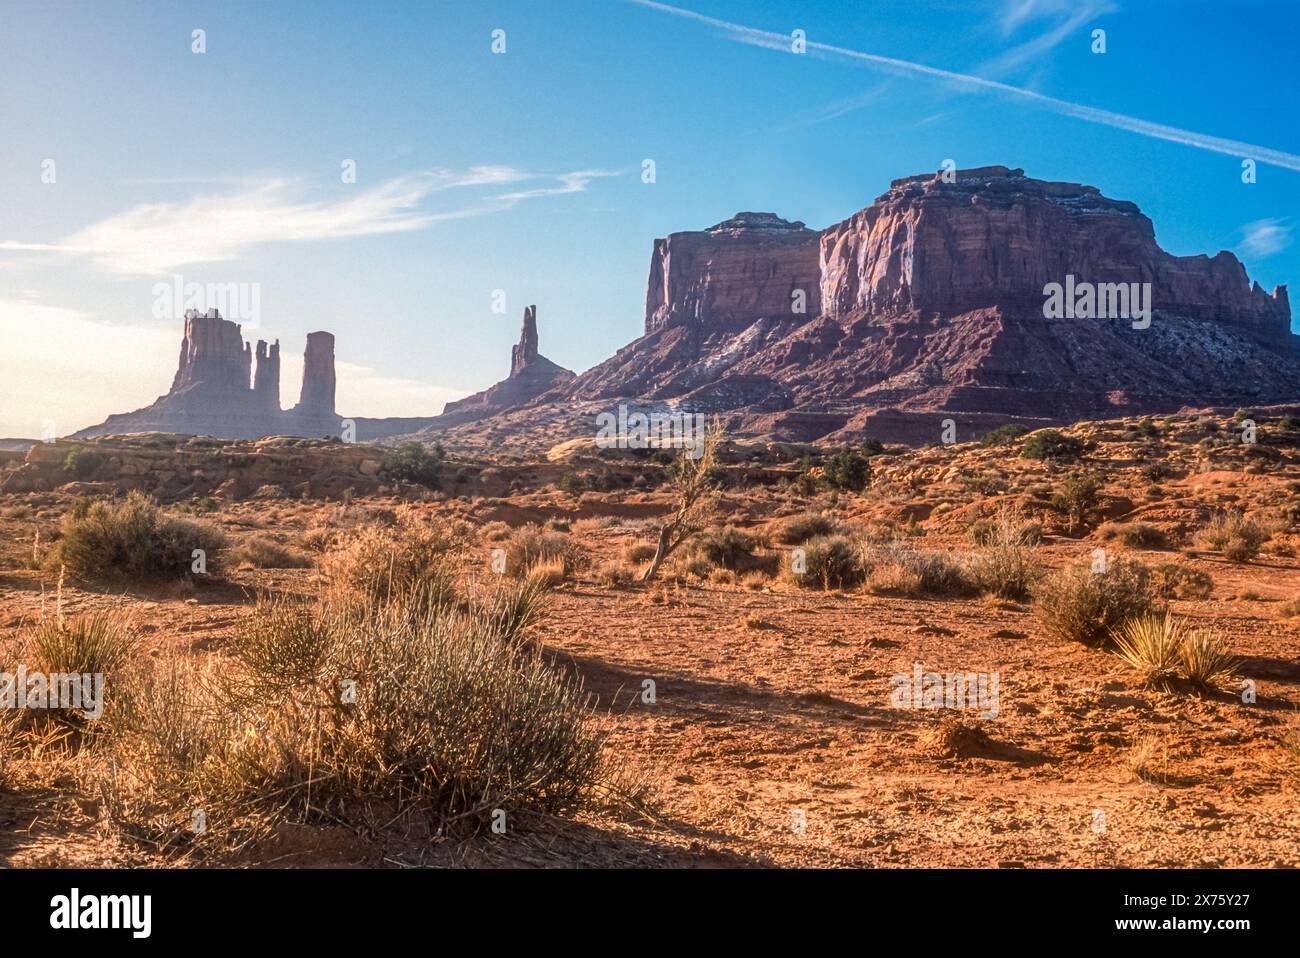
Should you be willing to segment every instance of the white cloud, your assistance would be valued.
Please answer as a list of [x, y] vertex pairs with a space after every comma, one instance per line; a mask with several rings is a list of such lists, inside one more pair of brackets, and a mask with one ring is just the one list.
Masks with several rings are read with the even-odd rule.
[[[290, 183], [279, 179], [221, 194], [201, 195], [180, 203], [144, 203], [78, 230], [58, 243], [0, 242], [0, 250], [85, 256], [100, 269], [117, 274], [154, 276], [173, 272], [184, 266], [230, 261], [259, 244], [305, 242], [420, 230], [438, 221], [495, 213], [531, 197], [582, 192], [592, 178], [616, 174], [592, 169], [554, 175], [533, 173], [501, 165], [472, 167], [467, 171], [436, 170], [397, 178], [370, 189], [348, 194], [340, 199], [305, 201], [293, 197]], [[434, 193], [550, 180], [559, 184], [489, 197], [467, 208], [435, 213], [419, 208]]]
[[[894, 75], [927, 77], [970, 90], [1001, 94], [1023, 100], [1059, 114], [1149, 137], [1236, 157], [1250, 157], [1269, 165], [1300, 171], [1300, 156], [1269, 148], [1173, 127], [1044, 95], [999, 81], [819, 42], [811, 38], [806, 41], [807, 54], [830, 60], [846, 60], [868, 64]], [[674, 16], [710, 25], [723, 31], [733, 41], [790, 54], [790, 36], [737, 24], [652, 0], [630, 0], [638, 5]]]
[[1100, 16], [1114, 12], [1117, 8], [1106, 0], [1088, 0], [1084, 2], [1066, 2], [1062, 0], [1016, 0], [1007, 4], [1002, 19], [1002, 29], [1005, 36], [1014, 32], [1024, 23], [1031, 20], [1050, 18], [1058, 21], [1049, 30], [1004, 52], [978, 69], [980, 73], [997, 75], [1013, 72], [1049, 53], [1067, 39], [1074, 37], [1090, 43], [1090, 33], [1082, 33], [1081, 28], [1093, 22]]
[[1246, 255], [1255, 258], [1263, 258], [1279, 252], [1290, 245], [1292, 228], [1284, 219], [1263, 219], [1244, 225], [1241, 230], [1242, 240], [1239, 248]]

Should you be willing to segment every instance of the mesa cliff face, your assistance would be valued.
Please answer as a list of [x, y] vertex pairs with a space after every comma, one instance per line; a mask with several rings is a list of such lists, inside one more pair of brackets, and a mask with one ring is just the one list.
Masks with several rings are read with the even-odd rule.
[[645, 330], [647, 335], [677, 326], [690, 325], [712, 328], [744, 327], [758, 318], [800, 316], [808, 319], [820, 313], [818, 233], [799, 222], [790, 222], [770, 213], [743, 212], [704, 231], [679, 232], [655, 241], [647, 290]]
[[255, 352], [243, 339], [240, 325], [222, 318], [216, 309], [202, 313], [190, 309], [186, 314], [178, 367], [170, 391], [149, 406], [129, 413], [112, 415], [101, 424], [76, 432], [74, 438], [147, 432], [205, 435], [228, 439], [256, 439], [276, 435], [319, 437], [340, 434], [341, 422], [334, 410], [335, 381], [333, 335], [322, 332], [309, 334], [305, 357], [302, 401], [292, 410], [283, 412], [280, 406], [280, 343], [257, 342]]
[[1153, 308], [1172, 316], [1239, 324], [1265, 336], [1289, 335], [1289, 306], [1284, 288], [1271, 295], [1249, 281], [1244, 267], [1230, 252], [1176, 258], [1158, 247], [1152, 222], [1133, 203], [1108, 199], [1094, 187], [1068, 183], [1046, 182], [1025, 177], [1022, 170], [998, 166], [957, 172], [950, 183], [941, 175], [915, 176], [893, 181], [889, 191], [864, 210], [824, 231], [821, 240], [821, 297], [827, 314], [837, 318], [854, 313], [918, 312], [954, 315], [988, 307], [1041, 310], [1045, 284], [1063, 283], [1068, 274], [1088, 283], [1152, 283]]

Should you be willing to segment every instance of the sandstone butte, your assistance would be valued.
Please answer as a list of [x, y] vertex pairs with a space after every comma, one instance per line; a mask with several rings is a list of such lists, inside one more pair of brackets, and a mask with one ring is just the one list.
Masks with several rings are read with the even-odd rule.
[[[958, 441], [972, 440], [1000, 423], [1047, 424], [1194, 408], [1300, 402], [1300, 340], [1291, 333], [1287, 287], [1264, 291], [1231, 252], [1179, 257], [1160, 249], [1152, 222], [1133, 203], [1104, 197], [1096, 187], [1031, 179], [1018, 169], [990, 167], [900, 178], [870, 206], [819, 232], [769, 213], [743, 212], [706, 230], [675, 233], [653, 243], [642, 336], [579, 376], [539, 354], [536, 307], [528, 307], [506, 379], [425, 419], [351, 419], [357, 440], [437, 437], [541, 449], [594, 434], [596, 417], [621, 405], [649, 412], [687, 411], [721, 415], [732, 435], [785, 440], [843, 442], [868, 436], [917, 444], [939, 441], [945, 419], [955, 422]], [[180, 364], [170, 392], [145, 409], [113, 417], [79, 436], [154, 431], [241, 438], [338, 435], [346, 427], [334, 409], [333, 336], [309, 334], [301, 402], [286, 412], [278, 408], [279, 349], [259, 342], [254, 354], [242, 340], [238, 326], [210, 313], [187, 315]], [[1150, 284], [1152, 314], [1149, 329], [1114, 319], [1049, 319], [1044, 316], [1045, 286], [1070, 279], [1090, 284]]]

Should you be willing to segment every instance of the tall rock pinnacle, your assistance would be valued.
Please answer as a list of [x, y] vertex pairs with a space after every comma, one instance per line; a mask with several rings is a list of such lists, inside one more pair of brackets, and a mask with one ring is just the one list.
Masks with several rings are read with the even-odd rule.
[[536, 322], [536, 305], [530, 305], [525, 308], [522, 322], [520, 342], [512, 348], [511, 377], [516, 376], [529, 364], [538, 358], [538, 336]]
[[186, 311], [184, 333], [177, 370], [171, 388], [172, 393], [199, 386], [210, 389], [225, 390], [248, 390], [251, 370], [251, 352], [242, 338], [240, 325], [221, 318], [218, 310], [210, 309], [205, 313], [192, 309]]
[[264, 340], [258, 340], [256, 350], [256, 361], [253, 390], [260, 403], [270, 409], [279, 410], [280, 370], [280, 348], [278, 340], [269, 346]]
[[336, 380], [334, 360], [334, 335], [328, 332], [319, 331], [308, 333], [304, 359], [304, 367], [301, 393], [296, 412], [333, 416], [335, 412], [335, 400]]

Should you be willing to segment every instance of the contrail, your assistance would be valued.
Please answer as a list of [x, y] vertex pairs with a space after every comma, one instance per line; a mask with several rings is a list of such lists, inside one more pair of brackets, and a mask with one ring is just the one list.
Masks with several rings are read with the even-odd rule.
[[[818, 42], [808, 39], [806, 49], [829, 58], [843, 58], [866, 62], [896, 74], [929, 77], [969, 88], [1004, 94], [1036, 104], [1059, 114], [1153, 138], [1181, 144], [1239, 158], [1251, 158], [1271, 166], [1300, 171], [1300, 156], [1270, 148], [1186, 130], [1041, 94], [1009, 84], [917, 63]], [[726, 32], [733, 40], [755, 46], [789, 52], [792, 37], [719, 19], [653, 0], [629, 0], [635, 4], [664, 13], [710, 25]]]

